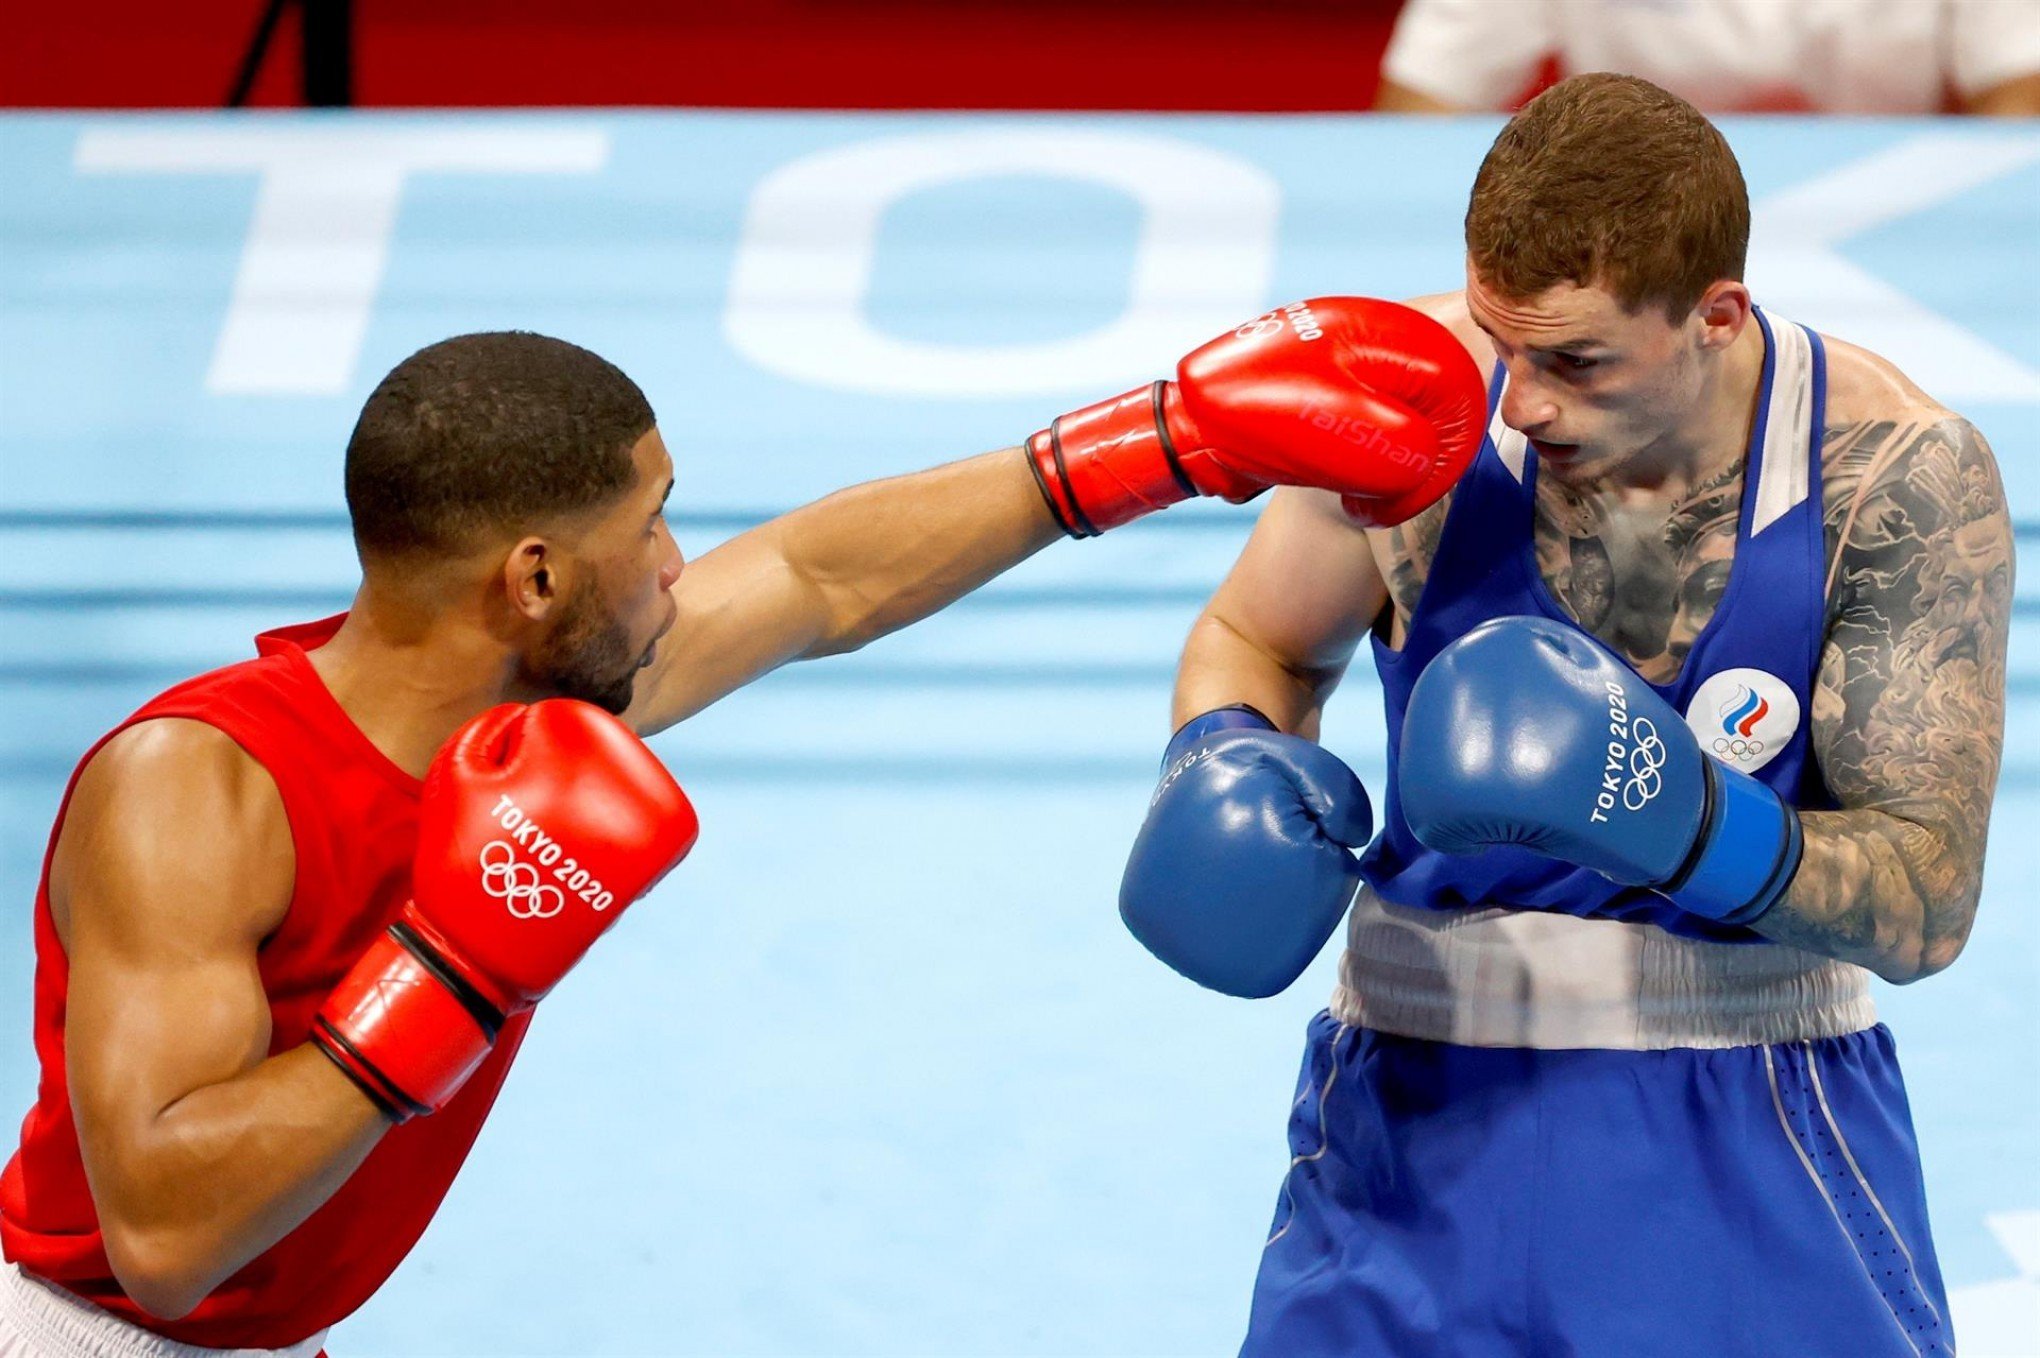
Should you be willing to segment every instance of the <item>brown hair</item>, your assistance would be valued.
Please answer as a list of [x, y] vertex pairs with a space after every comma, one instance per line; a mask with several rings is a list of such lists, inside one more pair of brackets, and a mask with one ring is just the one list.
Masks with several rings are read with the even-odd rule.
[[1482, 283], [1511, 298], [1531, 298], [1560, 283], [1605, 288], [1631, 313], [1654, 303], [1676, 322], [1694, 307], [1709, 284], [1743, 276], [1749, 230], [1748, 194], [1738, 164], [1721, 133], [1689, 103], [1639, 78], [1597, 72], [1562, 81], [1531, 101], [1504, 127], [1483, 162], [1474, 183], [1465, 223], [1468, 258]]

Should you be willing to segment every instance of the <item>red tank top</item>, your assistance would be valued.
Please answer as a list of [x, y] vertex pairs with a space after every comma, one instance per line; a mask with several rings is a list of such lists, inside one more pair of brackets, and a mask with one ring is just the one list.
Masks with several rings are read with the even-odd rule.
[[[458, 1172], [499, 1090], [528, 1024], [528, 1013], [507, 1022], [491, 1054], [443, 1110], [390, 1130], [340, 1189], [297, 1228], [216, 1288], [188, 1317], [171, 1323], [149, 1316], [123, 1293], [109, 1266], [81, 1159], [64, 1070], [64, 1023], [68, 969], [49, 908], [47, 852], [35, 910], [34, 1040], [41, 1067], [38, 1099], [25, 1120], [19, 1149], [0, 1176], [0, 1244], [6, 1258], [125, 1319], [178, 1341], [212, 1347], [280, 1347], [297, 1342], [349, 1315], [374, 1293], [418, 1240]], [[421, 784], [387, 759], [348, 718], [305, 655], [336, 632], [345, 615], [259, 636], [257, 658], [186, 681], [151, 701], [96, 745], [139, 721], [169, 717], [201, 720], [225, 732], [266, 770], [281, 794], [297, 859], [293, 893], [283, 923], [259, 950], [258, 963], [272, 1018], [271, 1055], [303, 1044], [319, 1004], [407, 898]], [[52, 852], [65, 814], [61, 806], [50, 838]]]

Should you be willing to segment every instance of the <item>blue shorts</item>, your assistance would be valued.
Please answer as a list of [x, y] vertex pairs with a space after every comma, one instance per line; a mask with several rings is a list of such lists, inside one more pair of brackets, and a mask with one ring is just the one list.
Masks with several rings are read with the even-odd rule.
[[1345, 1026], [1323, 1013], [1313, 1021], [1290, 1127], [1292, 1161], [1257, 1278], [1244, 1354], [1257, 1358], [1398, 1358], [1435, 1354], [1461, 1358], [1737, 1358], [1775, 1355], [1892, 1358], [1953, 1354], [1945, 1291], [1932, 1246], [1915, 1137], [1890, 1034], [1881, 1024], [1849, 1036], [1766, 1046], [1646, 1051], [1457, 1046]]

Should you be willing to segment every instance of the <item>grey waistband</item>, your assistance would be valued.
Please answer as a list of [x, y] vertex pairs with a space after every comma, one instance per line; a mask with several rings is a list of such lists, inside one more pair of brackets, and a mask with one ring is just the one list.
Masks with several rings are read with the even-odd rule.
[[1355, 898], [1331, 1013], [1341, 1022], [1402, 1035], [1472, 1046], [1639, 1049], [1718, 1048], [1839, 1036], [1869, 1028], [1877, 1021], [1865, 969], [1779, 945], [1713, 943], [1681, 937], [1652, 925], [1497, 907], [1446, 912], [1397, 907], [1364, 886]]
[[325, 1330], [285, 1349], [211, 1349], [177, 1342], [143, 1329], [9, 1263], [0, 1263], [0, 1355], [31, 1355], [35, 1358], [314, 1358], [324, 1345]]

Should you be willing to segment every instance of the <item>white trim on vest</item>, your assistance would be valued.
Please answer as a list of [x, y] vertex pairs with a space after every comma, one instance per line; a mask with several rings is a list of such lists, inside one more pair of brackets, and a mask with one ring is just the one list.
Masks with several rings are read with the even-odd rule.
[[1501, 412], [1501, 396], [1506, 392], [1508, 379], [1505, 373], [1496, 395], [1495, 412], [1488, 427], [1487, 436], [1503, 464], [1520, 485], [1524, 480], [1527, 439], [1525, 435], [1505, 425]]
[[1807, 332], [1799, 325], [1766, 312], [1773, 346], [1773, 381], [1764, 423], [1761, 465], [1750, 529], [1752, 537], [1808, 498], [1809, 490], [1813, 416], [1813, 348]]

